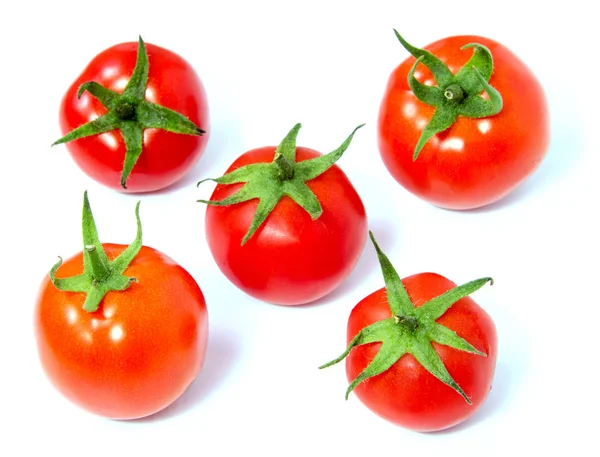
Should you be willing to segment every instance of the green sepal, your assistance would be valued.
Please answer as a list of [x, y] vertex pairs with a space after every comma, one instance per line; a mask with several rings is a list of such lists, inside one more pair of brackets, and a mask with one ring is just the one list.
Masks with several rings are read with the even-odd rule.
[[485, 353], [478, 350], [452, 330], [436, 322], [454, 303], [476, 291], [488, 282], [493, 283], [491, 278], [482, 278], [454, 288], [436, 297], [419, 307], [414, 306], [398, 274], [389, 260], [379, 247], [372, 233], [368, 232], [376, 250], [384, 278], [388, 303], [392, 317], [378, 321], [364, 328], [355, 336], [341, 355], [335, 359], [319, 367], [322, 369], [338, 363], [348, 356], [353, 348], [360, 345], [377, 342], [382, 343], [375, 357], [367, 366], [350, 384], [346, 392], [346, 399], [354, 388], [364, 380], [385, 372], [406, 354], [410, 354], [434, 376], [460, 394], [467, 403], [471, 404], [471, 400], [449, 374], [440, 357], [431, 344], [433, 342], [447, 346], [478, 356], [487, 357]]
[[501, 94], [486, 81], [483, 76], [476, 67], [473, 67], [473, 72], [475, 76], [479, 81], [484, 90], [489, 97], [489, 100], [482, 97], [469, 97], [462, 102], [457, 108], [458, 114], [464, 116], [472, 118], [482, 118], [497, 114], [502, 110], [503, 104], [503, 100]]
[[308, 160], [296, 162], [296, 139], [302, 124], [297, 123], [288, 133], [276, 149], [273, 161], [269, 163], [257, 163], [244, 166], [218, 178], [208, 178], [198, 182], [198, 186], [204, 182], [211, 181], [222, 184], [246, 183], [239, 191], [222, 200], [216, 201], [199, 199], [198, 202], [216, 206], [227, 206], [255, 199], [259, 200], [258, 207], [248, 230], [241, 242], [243, 246], [263, 223], [277, 204], [284, 196], [288, 196], [299, 205], [315, 220], [322, 214], [322, 207], [316, 196], [305, 183], [322, 174], [334, 164], [343, 154], [349, 146], [356, 131], [365, 124], [360, 125], [353, 130], [340, 147], [327, 154]]
[[115, 113], [110, 112], [73, 130], [63, 137], [52, 144], [52, 146], [64, 143], [78, 139], [108, 132], [120, 128], [121, 122], [122, 122]]
[[444, 91], [436, 86], [431, 86], [421, 83], [414, 75], [419, 63], [423, 61], [423, 55], [417, 58], [415, 63], [411, 68], [408, 74], [408, 83], [411, 90], [419, 100], [429, 105], [440, 106], [444, 101]]
[[87, 91], [102, 103], [108, 110], [112, 110], [116, 108], [121, 96], [116, 92], [104, 87], [101, 85], [93, 81], [91, 81], [82, 84], [79, 88], [77, 96], [79, 100], [85, 91]]
[[83, 83], [78, 90], [78, 99], [86, 90], [106, 108], [108, 112], [94, 120], [78, 127], [53, 143], [52, 146], [95, 135], [115, 130], [120, 130], [126, 146], [126, 153], [121, 178], [121, 186], [126, 190], [126, 182], [136, 162], [143, 151], [143, 130], [150, 128], [160, 129], [175, 133], [201, 136], [206, 132], [183, 115], [163, 106], [145, 100], [145, 93], [148, 79], [149, 67], [148, 55], [143, 40], [139, 36], [136, 64], [133, 72], [122, 94], [110, 90], [93, 81]]
[[420, 152], [427, 142], [436, 134], [448, 129], [457, 120], [457, 111], [447, 106], [441, 105], [434, 113], [428, 124], [424, 128], [413, 153], [413, 162], [417, 159]]
[[[451, 127], [459, 116], [474, 118], [481, 118], [496, 115], [502, 110], [503, 103], [501, 94], [488, 83], [493, 71], [493, 58], [491, 52], [486, 46], [476, 43], [470, 43], [461, 47], [462, 50], [473, 49], [473, 54], [467, 63], [454, 75], [442, 61], [428, 51], [415, 47], [406, 41], [395, 29], [396, 36], [404, 48], [413, 55], [416, 59], [408, 74], [408, 84], [411, 90], [419, 101], [436, 108], [435, 112], [429, 123], [424, 128], [413, 152], [413, 161], [417, 159], [423, 147], [433, 136]], [[428, 86], [417, 80], [414, 74], [419, 64], [425, 65], [431, 72], [438, 86]], [[487, 93], [489, 100], [481, 96], [482, 91]]]
[[381, 250], [372, 233], [373, 232], [369, 232], [372, 243], [376, 251], [384, 279], [389, 306], [393, 316], [414, 316], [415, 308], [406, 290], [403, 285], [399, 276], [393, 265], [385, 253]]
[[394, 29], [395, 35], [405, 49], [409, 52], [416, 58], [421, 60], [432, 73], [439, 87], [443, 87], [451, 84], [455, 77], [445, 64], [437, 57], [428, 51], [423, 49], [417, 48], [406, 41], [399, 33], [396, 29]]
[[470, 43], [461, 47], [461, 50], [464, 50], [473, 48], [473, 55], [469, 60], [457, 73], [455, 79], [458, 84], [470, 95], [475, 96], [481, 93], [483, 89], [480, 78], [477, 77], [476, 72], [480, 73], [485, 82], [489, 81], [492, 74], [494, 65], [491, 52], [486, 46], [476, 43]]
[[345, 396], [347, 400], [352, 390], [361, 382], [370, 377], [375, 376], [384, 372], [388, 369], [405, 354], [407, 353], [406, 340], [395, 330], [403, 328], [397, 326], [394, 318], [378, 321], [362, 329], [353, 339], [347, 347], [345, 352], [337, 358], [319, 367], [321, 369], [331, 366], [343, 360], [355, 346], [377, 342], [381, 342], [382, 344], [377, 354], [370, 364], [353, 380], [347, 389]]
[[124, 121], [121, 125], [121, 131], [126, 147], [127, 152], [125, 158], [120, 183], [123, 188], [126, 188], [126, 181], [142, 152], [143, 146], [143, 129], [136, 121]]
[[84, 270], [82, 274], [65, 278], [57, 278], [56, 273], [62, 263], [62, 258], [51, 268], [49, 275], [52, 282], [59, 290], [73, 292], [81, 292], [87, 294], [83, 307], [88, 312], [96, 311], [105, 295], [112, 290], [121, 291], [129, 288], [132, 282], [137, 282], [136, 278], [128, 277], [122, 274], [138, 253], [142, 246], [142, 230], [139, 209], [140, 202], [136, 204], [135, 212], [137, 227], [136, 239], [114, 260], [109, 260], [100, 241], [86, 191], [84, 197], [82, 216], [83, 254]]
[[493, 279], [489, 277], [478, 279], [456, 287], [432, 299], [420, 307], [418, 309], [418, 313], [422, 316], [434, 321], [440, 317], [455, 303], [459, 300], [470, 295], [481, 288], [487, 283], [493, 284]]

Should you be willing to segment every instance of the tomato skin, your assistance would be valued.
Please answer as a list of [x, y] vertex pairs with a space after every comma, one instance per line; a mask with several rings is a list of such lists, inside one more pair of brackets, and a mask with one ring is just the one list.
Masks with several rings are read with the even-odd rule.
[[[453, 304], [436, 322], [453, 330], [477, 349], [486, 353], [487, 357], [471, 354], [432, 342], [433, 346], [440, 356], [449, 373], [472, 401], [471, 406], [452, 388], [438, 380], [409, 354], [404, 355], [388, 370], [357, 385], [353, 391], [364, 405], [383, 418], [402, 427], [417, 431], [427, 432], [445, 429], [464, 421], [475, 413], [485, 400], [491, 388], [497, 357], [497, 336], [495, 326], [490, 316], [468, 296]], [[362, 299], [352, 311], [348, 321], [347, 338], [348, 344], [361, 329], [377, 321], [392, 317], [385, 289], [383, 288]], [[404, 278], [402, 282], [416, 307], [457, 286], [443, 276], [432, 273], [421, 273]], [[349, 382], [358, 376], [377, 354], [381, 343], [371, 343], [354, 347], [346, 359], [346, 371]]]
[[[250, 225], [258, 204], [258, 199], [223, 207], [208, 206], [205, 220], [207, 241], [212, 254], [218, 266], [228, 279], [247, 294], [264, 301], [282, 305], [299, 305], [315, 301], [335, 289], [350, 273], [358, 261], [366, 242], [367, 228], [365, 208], [357, 192], [345, 174], [336, 164], [325, 173], [306, 183], [320, 201], [323, 211], [322, 215], [313, 221], [305, 210], [287, 196], [283, 198], [251, 238], [242, 247], [241, 242]], [[227, 173], [248, 164], [273, 162], [276, 147], [262, 147], [245, 152], [228, 168]], [[241, 188], [242, 184], [229, 185], [217, 185], [210, 200], [220, 200], [234, 193]], [[299, 162], [320, 156], [320, 152], [304, 147], [296, 147], [296, 160]]]
[[[503, 96], [503, 109], [499, 114], [487, 118], [471, 119], [460, 116], [449, 129], [434, 136], [422, 149], [416, 161], [412, 159], [415, 147], [423, 129], [436, 109], [420, 102], [408, 87], [407, 76], [415, 60], [412, 56], [401, 63], [391, 74], [381, 102], [378, 123], [378, 143], [381, 156], [391, 175], [410, 192], [434, 205], [450, 209], [469, 209], [483, 206], [499, 200], [515, 189], [537, 169], [547, 152], [550, 135], [549, 117], [546, 99], [539, 81], [520, 59], [504, 46], [492, 40], [477, 36], [454, 36], [437, 41], [423, 48], [438, 56], [454, 74], [470, 59], [473, 50], [459, 50], [464, 44], [479, 43], [489, 48], [494, 60], [494, 69], [489, 82]], [[422, 83], [435, 84], [432, 74], [424, 65], [420, 65], [415, 75]]]
[[[124, 274], [138, 279], [125, 291], [112, 291], [107, 293], [96, 312], [91, 313], [82, 309], [85, 294], [59, 291], [47, 276], [42, 283], [35, 309], [35, 334], [42, 367], [55, 387], [70, 400], [89, 411], [113, 419], [134, 419], [150, 415], [168, 406], [182, 394], [201, 370], [207, 345], [208, 329], [208, 316], [203, 294], [194, 279], [180, 266], [167, 256], [151, 248], [143, 246]], [[57, 272], [57, 278], [80, 274], [83, 270], [83, 256], [79, 253], [64, 262]], [[113, 259], [127, 247], [115, 244], [103, 244], [108, 258]]]
[[[146, 129], [144, 133], [143, 150], [127, 181], [127, 189], [122, 188], [120, 183], [126, 149], [121, 133], [117, 130], [72, 141], [66, 144], [69, 153], [80, 168], [94, 180], [110, 188], [124, 192], [149, 192], [164, 188], [180, 180], [200, 159], [206, 147], [209, 136], [209, 114], [207, 98], [203, 84], [190, 64], [180, 56], [164, 48], [146, 43], [149, 62], [149, 74], [145, 99], [181, 113], [207, 132], [200, 136], [178, 134], [156, 129]], [[62, 135], [106, 113], [106, 108], [86, 90], [78, 100], [77, 93], [82, 83], [94, 81], [111, 90], [122, 93], [135, 67], [138, 45], [137, 41], [115, 45], [101, 52], [95, 57], [68, 89], [61, 102], [59, 118]]]

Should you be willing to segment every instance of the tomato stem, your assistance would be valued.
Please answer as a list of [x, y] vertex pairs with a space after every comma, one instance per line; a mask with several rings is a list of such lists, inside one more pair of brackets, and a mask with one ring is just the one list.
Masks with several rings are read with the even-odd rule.
[[136, 207], [137, 234], [134, 241], [114, 260], [109, 260], [99, 239], [95, 223], [86, 192], [84, 194], [84, 202], [82, 216], [82, 228], [84, 245], [83, 250], [83, 256], [84, 270], [82, 274], [65, 278], [57, 278], [56, 273], [62, 264], [62, 260], [59, 256], [59, 261], [51, 268], [49, 275], [52, 282], [60, 291], [81, 292], [87, 294], [83, 307], [87, 312], [95, 312], [106, 294], [110, 291], [121, 291], [126, 289], [137, 279], [123, 275], [124, 271], [128, 267], [142, 247], [142, 235], [141, 222], [139, 216], [139, 201]]
[[446, 88], [444, 92], [444, 95], [448, 101], [451, 101], [455, 103], [460, 103], [464, 98], [465, 94], [463, 90], [460, 85], [456, 84], [452, 84]]
[[[460, 48], [463, 50], [473, 48], [473, 54], [469, 60], [456, 74], [452, 73], [445, 63], [425, 49], [416, 48], [407, 42], [395, 29], [396, 36], [404, 48], [414, 56], [416, 60], [408, 73], [408, 84], [415, 97], [421, 102], [437, 108], [428, 124], [423, 129], [413, 153], [413, 160], [417, 159], [423, 147], [435, 135], [446, 130], [452, 126], [459, 116], [470, 118], [480, 118], [492, 116], [498, 114], [502, 109], [503, 104], [501, 94], [488, 83], [493, 71], [493, 59], [490, 50], [483, 45], [476, 43], [470, 43]], [[434, 76], [437, 86], [433, 86], [422, 83], [415, 76], [416, 68], [422, 64], [428, 68]], [[488, 99], [481, 96], [482, 91], [488, 95]]]
[[91, 270], [91, 275], [93, 280], [97, 281], [103, 281], [109, 276], [111, 272], [107, 264], [102, 257], [94, 244], [85, 245], [84, 249], [88, 256]]
[[277, 153], [274, 159], [274, 162], [278, 169], [278, 176], [281, 181], [290, 181], [294, 176], [294, 162], [290, 161], [281, 153]]
[[381, 346], [377, 354], [364, 370], [351, 382], [346, 392], [346, 400], [351, 391], [363, 381], [386, 371], [406, 354], [411, 354], [425, 369], [442, 382], [451, 387], [470, 405], [471, 400], [448, 372], [440, 356], [430, 342], [434, 342], [479, 356], [486, 357], [486, 353], [480, 351], [450, 329], [436, 322], [446, 311], [458, 301], [476, 291], [484, 285], [493, 281], [488, 277], [479, 279], [454, 288], [430, 300], [419, 307], [415, 307], [398, 274], [386, 255], [380, 249], [372, 232], [368, 232], [376, 250], [384, 279], [387, 299], [393, 317], [377, 321], [361, 329], [348, 345], [344, 354], [318, 368], [325, 368], [339, 362], [349, 355], [354, 347], [375, 342], [382, 342]]
[[115, 112], [121, 120], [132, 120], [136, 117], [136, 113], [135, 104], [125, 101], [121, 101], [123, 102], [118, 103], [115, 108]]
[[78, 98], [86, 91], [100, 102], [107, 109], [107, 113], [91, 121], [76, 128], [52, 144], [54, 145], [66, 143], [77, 139], [96, 135], [119, 129], [127, 148], [121, 174], [121, 187], [126, 190], [126, 182], [143, 150], [143, 130], [148, 129], [159, 129], [174, 133], [199, 136], [205, 134], [203, 130], [182, 114], [160, 105], [153, 103], [145, 99], [145, 92], [148, 80], [149, 68], [149, 60], [145, 44], [140, 36], [138, 43], [138, 50], [135, 68], [122, 94], [104, 87], [92, 80], [81, 85], [78, 92]]
[[243, 187], [237, 192], [222, 200], [197, 200], [203, 203], [215, 206], [226, 206], [243, 202], [254, 199], [258, 199], [259, 203], [250, 226], [241, 242], [242, 246], [252, 237], [278, 203], [284, 196], [288, 196], [308, 213], [312, 220], [319, 218], [323, 211], [321, 205], [316, 196], [306, 183], [322, 174], [335, 164], [349, 146], [356, 131], [365, 124], [358, 125], [338, 148], [327, 154], [308, 160], [296, 162], [296, 139], [302, 124], [298, 123], [287, 134], [276, 149], [272, 163], [254, 163], [237, 169], [219, 178], [210, 178], [200, 181], [198, 185], [209, 180], [225, 185], [237, 183], [244, 183]]
[[411, 316], [395, 315], [394, 318], [394, 322], [406, 330], [412, 333], [419, 327], [419, 320], [416, 318]]

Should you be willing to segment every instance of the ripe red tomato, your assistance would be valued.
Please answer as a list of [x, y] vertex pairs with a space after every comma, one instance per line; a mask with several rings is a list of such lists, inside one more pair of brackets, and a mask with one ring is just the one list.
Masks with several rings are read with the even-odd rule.
[[[91, 178], [111, 188], [127, 192], [146, 192], [165, 188], [182, 178], [196, 163], [204, 152], [208, 139], [209, 118], [206, 94], [202, 83], [189, 63], [178, 55], [167, 49], [146, 43], [149, 70], [145, 90], [142, 81], [138, 81], [138, 95], [147, 101], [178, 113], [200, 128], [195, 133], [193, 128], [187, 127], [191, 134], [174, 133], [160, 128], [143, 128], [143, 133], [131, 133], [131, 144], [135, 143], [136, 135], [144, 137], [141, 152], [127, 177], [123, 176], [126, 146], [121, 129], [117, 128], [103, 133], [76, 139], [66, 143], [67, 149], [79, 167]], [[96, 55], [67, 91], [60, 106], [60, 125], [63, 135], [108, 113], [107, 107], [86, 89], [78, 96], [82, 84], [93, 81], [111, 91], [122, 94], [134, 71], [139, 46], [143, 44], [140, 38], [140, 43], [132, 42], [118, 44]], [[133, 121], [148, 121], [147, 125], [162, 125], [164, 118], [160, 116], [149, 119], [131, 112], [126, 120], [131, 127]]]
[[[536, 170], [545, 156], [549, 143], [549, 119], [546, 100], [542, 87], [534, 75], [522, 61], [504, 46], [492, 40], [477, 36], [454, 36], [437, 41], [423, 48], [438, 57], [454, 75], [464, 66], [474, 53], [470, 50], [460, 48], [470, 43], [478, 43], [488, 48], [493, 58], [493, 69], [489, 83], [502, 96], [502, 107], [499, 113], [488, 117], [471, 118], [460, 115], [448, 129], [436, 134], [424, 145], [417, 159], [413, 161], [413, 153], [423, 131], [437, 109], [418, 100], [408, 84], [409, 73], [416, 59], [412, 56], [401, 63], [391, 74], [380, 106], [378, 125], [378, 142], [381, 156], [391, 175], [410, 192], [437, 206], [453, 209], [468, 209], [490, 204], [509, 194]], [[420, 62], [414, 76], [423, 84], [434, 87], [437, 83], [430, 70]]]
[[[321, 204], [322, 214], [313, 220], [306, 210], [286, 195], [279, 201], [264, 222], [246, 242], [241, 244], [249, 230], [259, 205], [258, 198], [226, 206], [208, 206], [205, 221], [208, 245], [217, 264], [226, 277], [242, 290], [255, 298], [272, 303], [284, 305], [304, 304], [318, 299], [335, 289], [350, 273], [358, 261], [366, 240], [367, 228], [365, 208], [357, 192], [343, 171], [336, 165], [332, 165], [325, 172], [305, 183]], [[274, 162], [276, 147], [271, 146], [250, 150], [239, 157], [227, 170], [227, 174], [247, 165]], [[245, 184], [217, 184], [210, 200], [217, 201], [227, 198], [240, 190]], [[315, 150], [298, 146], [295, 150], [297, 163], [325, 156]]]
[[386, 286], [367, 296], [356, 305], [349, 316], [347, 330], [347, 349], [341, 356], [321, 367], [325, 368], [346, 359], [346, 372], [350, 383], [345, 398], [353, 391], [364, 405], [383, 418], [408, 429], [425, 432], [441, 430], [454, 426], [472, 416], [484, 402], [491, 388], [497, 357], [497, 338], [495, 326], [490, 316], [472, 300], [468, 295], [492, 280], [483, 278], [458, 286], [441, 275], [430, 273], [415, 274], [401, 280], [390, 262], [373, 239], [381, 264]]
[[[48, 275], [42, 283], [35, 308], [35, 334], [42, 367], [54, 386], [72, 402], [93, 413], [115, 419], [134, 419], [150, 415], [168, 406], [182, 394], [201, 370], [207, 345], [208, 319], [206, 304], [200, 288], [188, 272], [163, 253], [149, 247], [143, 245], [123, 273], [127, 278], [135, 278], [125, 290], [112, 290], [107, 292], [93, 311], [84, 310], [85, 293], [59, 290]], [[85, 271], [82, 252], [63, 262], [56, 272], [56, 279], [76, 277]], [[114, 261], [127, 247], [123, 245], [106, 243], [101, 245], [109, 261]]]
[[[468, 296], [459, 300], [435, 322], [454, 331], [488, 357], [483, 357], [431, 342], [452, 377], [468, 396], [472, 404], [468, 403], [450, 387], [437, 379], [409, 354], [405, 354], [386, 372], [368, 379], [368, 381], [357, 385], [354, 391], [359, 399], [370, 409], [382, 417], [403, 427], [418, 431], [433, 431], [452, 427], [473, 415], [483, 403], [491, 389], [497, 356], [497, 338], [495, 326], [490, 316]], [[347, 338], [348, 344], [361, 329], [377, 321], [391, 317], [385, 287], [361, 300], [352, 311], [348, 321]], [[416, 307], [453, 288], [457, 285], [443, 276], [432, 273], [421, 273], [404, 278], [402, 282]], [[350, 382], [359, 375], [373, 359], [382, 343], [373, 343], [355, 347], [348, 356], [346, 366], [347, 377]]]

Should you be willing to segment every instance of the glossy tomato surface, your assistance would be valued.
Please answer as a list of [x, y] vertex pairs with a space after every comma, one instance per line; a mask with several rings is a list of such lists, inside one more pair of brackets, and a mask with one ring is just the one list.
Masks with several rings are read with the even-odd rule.
[[[502, 94], [503, 108], [499, 114], [487, 118], [473, 119], [460, 116], [450, 128], [432, 137], [413, 162], [413, 153], [422, 131], [436, 109], [418, 100], [408, 86], [407, 76], [415, 60], [412, 56], [400, 64], [391, 74], [381, 103], [378, 122], [378, 142], [381, 156], [391, 175], [410, 192], [437, 206], [452, 209], [470, 209], [486, 205], [501, 199], [515, 189], [537, 169], [547, 152], [550, 132], [548, 109], [543, 89], [535, 76], [519, 58], [504, 46], [492, 40], [477, 36], [457, 36], [440, 40], [424, 48], [442, 60], [454, 74], [467, 62], [473, 53], [472, 49], [460, 50], [467, 43], [479, 43], [489, 48], [494, 60], [494, 70], [488, 83]], [[431, 73], [422, 63], [414, 74], [423, 84], [436, 85]]]
[[[82, 309], [85, 297], [83, 293], [59, 291], [47, 277], [42, 283], [35, 310], [35, 332], [41, 363], [48, 377], [61, 393], [78, 405], [94, 413], [114, 419], [133, 419], [150, 415], [168, 406], [182, 394], [201, 370], [206, 349], [208, 332], [208, 316], [203, 294], [194, 279], [180, 266], [159, 251], [144, 246], [123, 274], [138, 279], [126, 291], [109, 291], [102, 301], [98, 310], [90, 313]], [[57, 277], [69, 277], [83, 272], [83, 262], [81, 253], [64, 262], [57, 272]], [[112, 244], [103, 244], [109, 260], [116, 258], [127, 246]]]
[[[345, 174], [336, 164], [320, 175], [306, 183], [320, 201], [323, 211], [321, 216], [313, 221], [304, 209], [287, 196], [282, 199], [250, 239], [242, 247], [241, 242], [249, 228], [258, 204], [258, 199], [223, 207], [208, 206], [206, 216], [206, 236], [211, 251], [217, 264], [226, 277], [242, 290], [255, 298], [275, 304], [294, 305], [309, 303], [324, 296], [336, 288], [350, 273], [358, 261], [366, 241], [367, 227], [365, 208], [357, 192]], [[228, 169], [227, 173], [248, 164], [273, 162], [276, 147], [264, 147], [251, 150], [240, 156]], [[210, 200], [221, 200], [239, 190], [242, 184], [229, 185], [217, 185]], [[320, 156], [319, 151], [297, 146], [295, 161], [299, 162]]]
[[[127, 181], [127, 190], [121, 187], [120, 182], [126, 150], [120, 130], [115, 130], [99, 135], [83, 138], [66, 143], [67, 149], [79, 167], [91, 178], [111, 188], [125, 192], [147, 192], [164, 188], [181, 179], [198, 161], [204, 152], [209, 136], [209, 115], [207, 99], [203, 84], [190, 64], [174, 52], [152, 44], [146, 44], [149, 62], [149, 73], [145, 99], [175, 111], [185, 116], [206, 132], [201, 136], [173, 133], [157, 129], [145, 129], [143, 140], [143, 150]], [[122, 93], [135, 67], [138, 46], [137, 42], [117, 44], [98, 54], [68, 89], [61, 103], [59, 118], [63, 136], [72, 130], [105, 114], [108, 110], [86, 90], [78, 100], [77, 94], [80, 86], [85, 82], [94, 81], [115, 92]]]
[[[491, 388], [497, 357], [497, 336], [495, 326], [490, 316], [469, 297], [461, 299], [448, 309], [436, 322], [452, 330], [480, 351], [486, 353], [487, 357], [472, 354], [432, 342], [434, 348], [440, 356], [450, 375], [464, 391], [473, 404], [468, 404], [459, 393], [433, 376], [411, 354], [405, 354], [388, 370], [357, 385], [354, 391], [362, 403], [381, 417], [403, 427], [424, 432], [446, 429], [464, 421], [475, 413], [483, 403]], [[361, 329], [377, 321], [392, 318], [385, 287], [364, 298], [352, 311], [348, 321], [347, 338], [348, 344]], [[415, 306], [419, 307], [429, 300], [457, 286], [456, 284], [442, 276], [432, 273], [423, 273], [406, 277], [402, 282]], [[359, 375], [376, 355], [382, 343], [369, 343], [352, 349], [346, 360], [347, 377], [350, 382]]]

